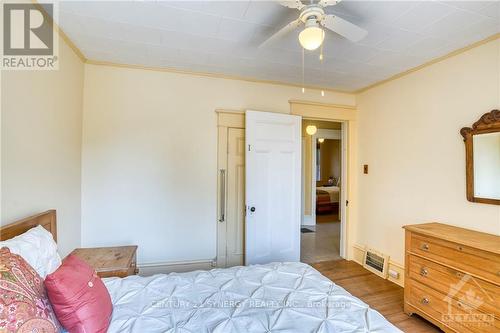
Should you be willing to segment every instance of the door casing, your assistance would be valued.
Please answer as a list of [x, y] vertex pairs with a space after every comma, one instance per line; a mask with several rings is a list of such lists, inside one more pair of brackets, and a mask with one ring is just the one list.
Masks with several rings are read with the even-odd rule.
[[311, 148], [312, 156], [311, 160], [312, 166], [312, 182], [309, 184], [305, 184], [305, 186], [311, 186], [311, 198], [306, 198], [306, 200], [311, 200], [311, 215], [314, 222], [316, 221], [316, 214], [315, 210], [316, 204], [316, 171], [315, 173], [317, 155], [316, 144], [318, 138], [331, 139], [336, 139], [341, 141], [341, 166], [340, 189], [339, 209], [340, 223], [340, 231], [339, 254], [341, 258], [346, 258], [347, 246], [346, 237], [345, 237], [347, 228], [346, 227], [347, 222], [346, 215], [347, 201], [346, 180], [348, 176], [347, 169], [348, 148], [347, 122], [341, 122], [341, 130], [335, 130], [319, 129], [313, 136], [311, 142], [312, 146]]
[[[329, 104], [296, 100], [290, 100], [290, 114], [300, 115], [305, 119], [342, 122], [343, 130], [343, 142], [345, 143], [346, 157], [343, 162], [342, 169], [343, 178], [347, 180], [347, 186], [343, 186], [344, 195], [345, 201], [350, 201], [342, 215], [345, 216], [345, 222], [342, 228], [342, 236], [344, 239], [345, 248], [343, 251], [346, 259], [352, 260], [354, 256], [353, 246], [355, 242], [352, 231], [357, 225], [357, 213], [356, 206], [357, 192], [356, 188], [357, 176], [356, 170], [357, 164], [356, 148], [357, 114], [356, 106]], [[221, 168], [227, 168], [227, 128], [230, 127], [245, 129], [245, 110], [217, 109], [218, 143], [218, 170]], [[215, 195], [217, 196], [217, 217], [216, 221], [217, 225], [217, 267], [226, 267], [226, 239], [227, 237], [224, 225], [218, 221], [221, 203], [219, 198], [220, 188], [220, 179], [219, 172], [217, 172], [217, 191]]]

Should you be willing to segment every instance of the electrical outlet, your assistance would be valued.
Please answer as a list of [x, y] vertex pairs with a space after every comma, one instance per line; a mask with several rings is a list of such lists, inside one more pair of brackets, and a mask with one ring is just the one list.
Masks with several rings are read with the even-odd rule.
[[395, 280], [399, 279], [399, 273], [397, 271], [390, 269], [388, 273], [390, 277], [391, 276], [393, 279], [397, 279]]
[[364, 174], [368, 174], [368, 166], [366, 163], [363, 168], [364, 172]]

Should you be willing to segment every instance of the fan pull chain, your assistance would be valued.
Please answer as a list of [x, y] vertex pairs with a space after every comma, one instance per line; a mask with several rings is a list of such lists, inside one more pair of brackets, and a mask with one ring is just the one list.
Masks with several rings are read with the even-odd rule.
[[305, 93], [305, 71], [304, 66], [305, 68], [305, 51], [303, 47], [302, 49], [302, 93]]
[[[321, 45], [319, 58], [323, 72], [324, 72], [324, 63], [323, 58], [324, 60], [323, 51], [323, 47], [324, 43], [321, 44]], [[321, 96], [324, 97], [325, 95], [325, 94], [324, 90], [321, 90]]]

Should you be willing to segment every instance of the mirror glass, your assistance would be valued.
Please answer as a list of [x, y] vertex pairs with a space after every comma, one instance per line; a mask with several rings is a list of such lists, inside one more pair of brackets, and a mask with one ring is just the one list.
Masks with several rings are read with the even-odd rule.
[[496, 133], [479, 134], [473, 135], [473, 158], [474, 180], [474, 196], [480, 198], [500, 199], [500, 132], [494, 132]]

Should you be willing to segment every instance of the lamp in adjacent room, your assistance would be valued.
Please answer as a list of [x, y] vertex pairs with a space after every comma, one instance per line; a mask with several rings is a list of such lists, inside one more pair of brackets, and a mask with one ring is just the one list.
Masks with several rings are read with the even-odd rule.
[[312, 136], [313, 135], [317, 132], [317, 127], [313, 125], [308, 125], [306, 128], [306, 132], [307, 134]]

